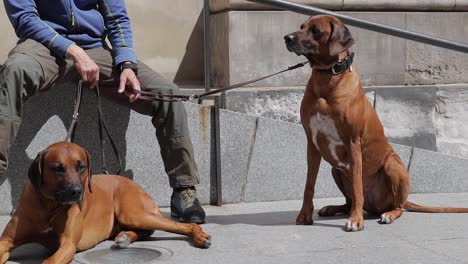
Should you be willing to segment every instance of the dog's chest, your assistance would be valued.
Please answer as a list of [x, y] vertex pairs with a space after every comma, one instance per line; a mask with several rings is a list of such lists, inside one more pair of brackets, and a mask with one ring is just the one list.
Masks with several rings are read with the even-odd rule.
[[[322, 156], [326, 157], [328, 155], [324, 155], [325, 150], [338, 166], [347, 168], [349, 166], [342, 162], [339, 158], [337, 152], [337, 148], [345, 145], [340, 137], [334, 120], [328, 116], [317, 113], [310, 117], [309, 124], [311, 130], [311, 134], [312, 140], [316, 148], [321, 152]], [[325, 142], [318, 143], [319, 136], [321, 139], [325, 139]]]

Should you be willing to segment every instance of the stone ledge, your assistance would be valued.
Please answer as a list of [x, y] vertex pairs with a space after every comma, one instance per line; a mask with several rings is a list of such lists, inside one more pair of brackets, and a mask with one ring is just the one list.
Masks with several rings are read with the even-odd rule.
[[[464, 0], [408, 0], [410, 1], [404, 0], [395, 1], [389, 0], [328, 0], [289, 0], [290, 2], [332, 10], [339, 11], [433, 11], [437, 12], [444, 11], [468, 11], [468, 1]], [[251, 2], [243, 0], [210, 0], [210, 12], [215, 13], [230, 11], [249, 11], [260, 10], [265, 11], [272, 10], [278, 10], [280, 9], [270, 6]]]

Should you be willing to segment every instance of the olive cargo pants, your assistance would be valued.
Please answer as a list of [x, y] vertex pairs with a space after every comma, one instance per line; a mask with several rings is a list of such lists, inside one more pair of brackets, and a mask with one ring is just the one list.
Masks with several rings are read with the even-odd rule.
[[[50, 51], [39, 43], [32, 40], [25, 40], [17, 45], [9, 54], [8, 59], [0, 70], [0, 175], [7, 169], [9, 151], [14, 141], [23, 116], [23, 103], [31, 96], [41, 91], [49, 89], [59, 81], [68, 80], [69, 76], [75, 76], [75, 81], [79, 78], [71, 60], [57, 58], [51, 55]], [[185, 108], [181, 102], [155, 102], [140, 100], [130, 103], [125, 95], [118, 94], [119, 76], [114, 72], [111, 51], [101, 47], [85, 50], [100, 68], [100, 80], [101, 94], [142, 114], [152, 116], [152, 123], [156, 129], [156, 134], [161, 150], [161, 154], [171, 187], [175, 188], [194, 185], [199, 182], [197, 168], [194, 158], [194, 152], [188, 129]], [[164, 78], [139, 61], [138, 77], [142, 90], [166, 94], [176, 93], [178, 89], [176, 85]]]

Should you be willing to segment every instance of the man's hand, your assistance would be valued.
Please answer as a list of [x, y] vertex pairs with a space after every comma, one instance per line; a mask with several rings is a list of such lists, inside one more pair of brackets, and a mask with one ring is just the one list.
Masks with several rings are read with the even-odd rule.
[[[134, 102], [136, 100], [140, 97], [140, 93], [134, 93], [131, 91], [141, 91], [140, 84], [136, 76], [134, 71], [130, 69], [125, 69], [121, 72], [120, 77], [120, 83], [118, 91], [118, 93], [122, 93], [125, 92], [125, 93], [129, 98], [130, 102]], [[130, 91], [125, 90], [126, 86], [130, 87]]]
[[82, 80], [87, 83], [88, 83], [90, 88], [94, 88], [98, 84], [99, 78], [99, 71], [100, 71], [99, 67], [88, 55], [82, 48], [74, 44], [67, 50], [67, 57], [73, 59], [75, 67], [80, 75]]

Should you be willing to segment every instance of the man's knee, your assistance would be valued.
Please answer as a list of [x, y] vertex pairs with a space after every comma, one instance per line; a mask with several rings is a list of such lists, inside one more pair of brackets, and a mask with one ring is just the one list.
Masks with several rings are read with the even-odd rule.
[[38, 74], [42, 72], [41, 65], [32, 57], [26, 54], [17, 53], [10, 56], [3, 66], [3, 71], [1, 72], [5, 75], [14, 74], [16, 75], [25, 73], [32, 74]]
[[42, 68], [38, 61], [28, 55], [19, 53], [11, 55], [3, 66], [3, 70], [1, 72], [1, 77], [0, 81], [4, 87], [9, 90], [14, 89], [26, 89], [28, 93], [33, 91], [37, 89], [44, 77]]

